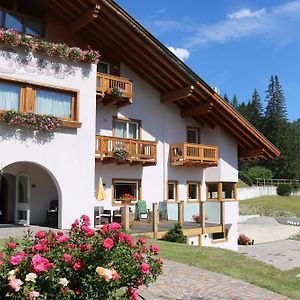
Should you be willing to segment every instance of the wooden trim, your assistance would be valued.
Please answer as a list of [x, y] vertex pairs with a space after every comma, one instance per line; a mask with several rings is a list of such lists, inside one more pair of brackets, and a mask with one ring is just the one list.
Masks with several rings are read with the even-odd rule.
[[[178, 191], [179, 193], [178, 186], [178, 180], [167, 180], [166, 197], [167, 202], [170, 203], [178, 203]], [[168, 199], [169, 191], [169, 184], [175, 184], [175, 199], [173, 200]]]
[[[224, 182], [206, 182], [206, 197], [207, 201], [214, 202], [218, 201], [221, 202], [233, 202], [237, 201], [237, 183], [235, 182], [228, 182], [222, 181]], [[233, 184], [233, 188], [234, 198], [222, 198], [223, 187], [223, 183], [227, 184], [225, 183]], [[218, 188], [217, 193], [218, 193], [218, 197], [216, 198], [208, 198], [208, 185], [211, 184], [217, 184]]]
[[161, 95], [161, 103], [166, 103], [186, 98], [192, 95], [194, 91], [194, 86], [192, 85], [185, 87], [165, 93]]
[[68, 120], [61, 120], [60, 122], [60, 126], [61, 128], [65, 128], [76, 129], [81, 128], [82, 124], [81, 122]]
[[197, 131], [197, 136], [198, 138], [196, 143], [200, 144], [201, 143], [201, 139], [200, 134], [201, 132], [199, 127], [191, 126], [186, 126], [186, 139], [187, 143], [189, 143], [188, 138], [188, 131], [191, 130]]
[[[187, 203], [199, 203], [201, 200], [201, 181], [187, 181]], [[189, 199], [189, 185], [192, 184], [196, 184], [197, 186], [198, 195], [198, 199]]]
[[213, 108], [213, 103], [211, 102], [212, 103], [201, 104], [194, 106], [189, 107], [181, 109], [181, 115], [183, 118], [186, 117], [193, 117], [206, 114], [211, 112]]
[[265, 151], [262, 147], [261, 149], [255, 149], [243, 151], [239, 151], [238, 154], [238, 158], [241, 160], [251, 159], [263, 157], [265, 153]]
[[118, 116], [113, 116], [112, 127], [112, 136], [115, 137], [116, 135], [115, 126], [115, 122], [118, 121], [122, 121], [130, 123], [137, 123], [138, 125], [138, 140], [142, 140], [142, 121], [140, 119], [126, 118], [128, 117]]
[[[111, 192], [112, 202], [112, 206], [124, 206], [124, 204], [116, 202], [114, 198], [114, 183], [116, 182], [120, 182], [137, 183], [137, 189], [138, 187], [137, 193], [138, 191], [137, 199], [135, 200], [141, 200], [142, 198], [142, 181], [141, 179], [123, 178], [112, 178]], [[136, 203], [132, 203], [131, 206], [134, 206], [135, 204]]]
[[[219, 192], [220, 186], [220, 182], [206, 182], [206, 200], [208, 201], [215, 202], [219, 202], [220, 200]], [[209, 184], [213, 184], [217, 185], [217, 198], [210, 198], [208, 197], [209, 191], [208, 186]]]

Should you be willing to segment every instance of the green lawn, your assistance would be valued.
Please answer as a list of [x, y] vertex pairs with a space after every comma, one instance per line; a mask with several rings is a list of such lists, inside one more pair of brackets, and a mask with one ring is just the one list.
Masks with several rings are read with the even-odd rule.
[[245, 200], [240, 201], [240, 214], [258, 214], [270, 216], [274, 215], [275, 216], [279, 216], [281, 215], [286, 216], [290, 215], [291, 216], [295, 215], [300, 217], [300, 196], [291, 196], [287, 197], [277, 196], [265, 196], [262, 197]]
[[296, 278], [295, 276], [300, 273], [300, 267], [289, 271], [282, 271], [262, 262], [249, 258], [236, 252], [217, 248], [190, 246], [185, 244], [181, 244], [159, 241], [149, 240], [160, 247], [160, 257], [171, 260], [202, 268], [211, 271], [224, 274], [253, 284], [290, 297], [294, 299], [300, 299], [300, 279]]

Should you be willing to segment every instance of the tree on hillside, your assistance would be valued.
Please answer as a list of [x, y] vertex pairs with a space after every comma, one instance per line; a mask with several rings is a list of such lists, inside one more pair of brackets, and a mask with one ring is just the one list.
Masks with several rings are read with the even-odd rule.
[[233, 108], [237, 110], [239, 105], [238, 102], [237, 96], [235, 95], [234, 94], [231, 104], [233, 107]]
[[253, 126], [259, 130], [263, 129], [262, 128], [263, 120], [263, 109], [260, 96], [257, 90], [255, 89], [254, 89], [251, 100], [248, 105], [249, 116], [249, 120]]
[[226, 94], [225, 92], [223, 99], [228, 103], [229, 103], [229, 99]]

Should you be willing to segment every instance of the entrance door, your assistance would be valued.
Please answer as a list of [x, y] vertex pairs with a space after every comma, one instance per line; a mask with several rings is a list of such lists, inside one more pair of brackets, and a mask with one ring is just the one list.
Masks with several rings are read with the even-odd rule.
[[7, 220], [7, 182], [3, 175], [0, 178], [0, 224], [2, 224], [6, 222]]
[[25, 174], [21, 174], [16, 177], [16, 204], [15, 223], [18, 224], [25, 226], [29, 226], [30, 220], [30, 197], [29, 180], [29, 176]]

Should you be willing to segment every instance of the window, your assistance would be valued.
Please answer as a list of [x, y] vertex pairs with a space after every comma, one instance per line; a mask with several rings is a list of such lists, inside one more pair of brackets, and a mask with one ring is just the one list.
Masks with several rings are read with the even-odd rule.
[[218, 200], [218, 183], [207, 183], [207, 200]]
[[167, 201], [172, 202], [178, 202], [178, 181], [168, 181], [167, 186]]
[[235, 187], [236, 183], [226, 182], [222, 182], [222, 199], [235, 199]]
[[110, 73], [109, 64], [110, 63], [103, 62], [99, 62], [97, 65], [97, 72], [101, 73], [108, 74]]
[[133, 139], [139, 139], [140, 137], [139, 135], [140, 121], [134, 120], [126, 120], [116, 119], [115, 117], [113, 127], [114, 125], [114, 135], [115, 137]]
[[20, 84], [3, 81], [0, 84], [0, 110], [12, 110], [22, 112], [32, 111], [41, 114], [53, 115], [63, 119], [67, 119], [76, 121], [78, 119], [77, 112], [77, 100], [76, 93], [72, 92], [67, 92], [58, 90], [39, 87], [27, 84]]
[[132, 179], [113, 179], [112, 191], [113, 201], [113, 205], [121, 205], [122, 203], [120, 199], [123, 195], [128, 194], [129, 194], [137, 199], [141, 199], [141, 182], [140, 180]]
[[188, 202], [196, 202], [200, 201], [201, 188], [201, 184], [198, 182], [187, 182], [187, 196]]
[[226, 241], [227, 237], [225, 233], [226, 232], [215, 232], [217, 233], [212, 233], [212, 239], [213, 243], [215, 241]]
[[11, 28], [16, 30], [19, 32], [29, 34], [35, 36], [44, 36], [43, 27], [43, 22], [44, 12], [34, 1], [30, 0], [14, 0], [6, 1], [0, 0], [0, 26], [7, 29]]
[[200, 141], [200, 129], [196, 127], [192, 127], [188, 126], [187, 129], [187, 142], [190, 143], [199, 143]]

